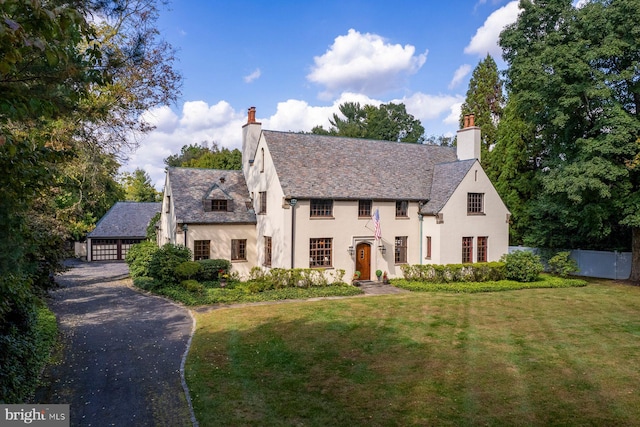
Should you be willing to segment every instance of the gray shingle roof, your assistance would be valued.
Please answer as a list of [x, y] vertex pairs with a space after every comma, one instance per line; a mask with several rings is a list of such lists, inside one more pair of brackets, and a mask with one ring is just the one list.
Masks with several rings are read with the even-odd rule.
[[[256, 216], [252, 209], [247, 208], [247, 204], [250, 200], [248, 189], [242, 171], [188, 168], [169, 168], [168, 171], [177, 223], [201, 223], [205, 224], [238, 223], [256, 223]], [[233, 203], [233, 211], [227, 212], [205, 212], [203, 199], [213, 199], [226, 200]], [[223, 177], [225, 182], [220, 182]]]
[[476, 159], [465, 160], [439, 164], [435, 165], [433, 176], [433, 185], [430, 193], [429, 202], [422, 206], [421, 213], [427, 215], [433, 215], [437, 213], [442, 209], [458, 186], [464, 177], [475, 163]]
[[153, 202], [117, 202], [100, 220], [93, 231], [87, 235], [91, 238], [145, 238], [147, 226], [155, 214], [161, 210], [161, 203]]
[[431, 190], [433, 174], [436, 164], [457, 161], [456, 154], [453, 148], [428, 145], [305, 134], [265, 131], [264, 135], [285, 195], [300, 198], [325, 198], [332, 199], [423, 200], [428, 199]]

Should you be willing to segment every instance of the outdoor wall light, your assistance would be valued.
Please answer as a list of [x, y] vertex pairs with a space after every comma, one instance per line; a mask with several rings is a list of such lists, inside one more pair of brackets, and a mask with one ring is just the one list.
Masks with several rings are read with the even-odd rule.
[[351, 256], [354, 255], [355, 251], [354, 247], [353, 246], [349, 246], [348, 248], [348, 252]]
[[386, 248], [385, 246], [381, 244], [378, 248], [383, 255], [386, 254]]

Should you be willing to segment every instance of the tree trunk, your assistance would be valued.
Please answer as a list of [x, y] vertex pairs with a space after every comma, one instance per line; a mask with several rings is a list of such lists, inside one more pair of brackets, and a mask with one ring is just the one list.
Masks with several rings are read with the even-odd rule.
[[629, 279], [636, 282], [640, 282], [640, 227], [633, 227], [632, 230], [632, 260], [631, 273]]

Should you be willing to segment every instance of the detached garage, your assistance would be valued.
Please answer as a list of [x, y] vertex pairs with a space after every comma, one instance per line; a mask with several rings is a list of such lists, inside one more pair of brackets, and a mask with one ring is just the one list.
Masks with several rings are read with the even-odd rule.
[[87, 261], [124, 261], [127, 252], [132, 245], [145, 240], [147, 227], [154, 215], [160, 211], [162, 203], [153, 202], [117, 202], [100, 220], [93, 231], [87, 235]]

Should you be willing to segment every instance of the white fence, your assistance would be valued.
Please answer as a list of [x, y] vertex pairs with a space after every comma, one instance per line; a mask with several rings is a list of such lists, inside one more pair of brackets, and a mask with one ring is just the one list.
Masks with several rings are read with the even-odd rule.
[[[578, 265], [579, 269], [578, 275], [589, 277], [603, 278], [624, 280], [629, 278], [631, 270], [632, 252], [613, 252], [586, 250], [570, 250], [571, 258], [575, 259]], [[509, 253], [519, 250], [525, 250], [537, 253], [539, 249], [517, 246], [509, 246]]]

